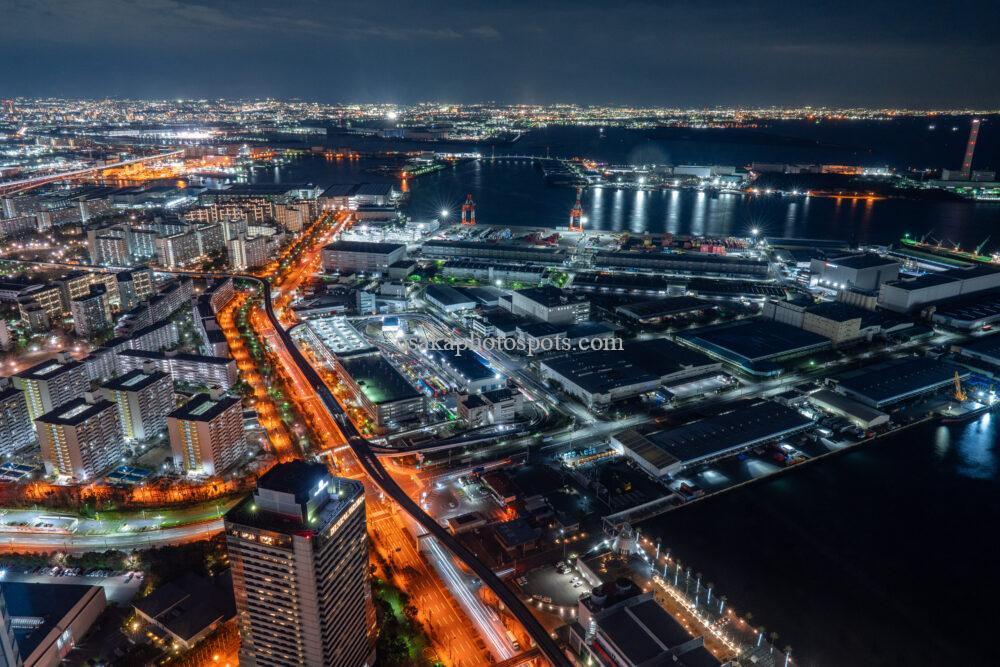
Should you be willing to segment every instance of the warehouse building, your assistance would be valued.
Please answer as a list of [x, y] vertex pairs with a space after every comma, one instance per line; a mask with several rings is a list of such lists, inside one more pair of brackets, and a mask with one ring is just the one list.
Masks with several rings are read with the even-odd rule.
[[897, 280], [883, 284], [878, 294], [878, 305], [889, 310], [902, 313], [914, 311], [925, 306], [968, 295], [980, 293], [989, 290], [1000, 289], [1000, 270], [981, 264], [975, 266], [956, 268], [911, 279]]
[[881, 332], [881, 318], [874, 313], [842, 302], [826, 302], [814, 304], [808, 302], [768, 300], [763, 306], [762, 317], [818, 334], [830, 339], [835, 346], [865, 339], [870, 339]]
[[879, 411], [839, 393], [824, 389], [808, 395], [808, 401], [823, 411], [845, 418], [860, 428], [867, 430], [888, 424], [890, 419], [886, 413]]
[[1000, 335], [992, 335], [953, 347], [961, 359], [976, 367], [980, 367], [994, 374], [1000, 373]]
[[977, 293], [970, 296], [945, 302], [934, 307], [931, 317], [932, 322], [948, 327], [965, 331], [977, 330], [1000, 321], [1000, 291], [992, 291], [984, 293]]
[[628, 457], [654, 477], [677, 474], [687, 467], [732, 455], [740, 451], [796, 434], [810, 428], [815, 422], [796, 410], [772, 401], [763, 401], [677, 427], [644, 435], [633, 429], [614, 434], [611, 439], [611, 446], [620, 453]]
[[588, 320], [590, 315], [590, 301], [586, 298], [552, 286], [545, 286], [512, 292], [509, 304], [510, 312], [516, 316], [527, 316], [551, 324], [575, 324]]
[[509, 244], [498, 244], [464, 241], [431, 240], [421, 245], [422, 255], [429, 259], [445, 259], [500, 260], [507, 263], [526, 263], [550, 265], [560, 265], [569, 258], [563, 249], [549, 248], [539, 248]]
[[378, 243], [358, 241], [345, 241], [341, 240], [325, 246], [322, 251], [322, 264], [325, 271], [380, 273], [387, 272], [391, 265], [405, 258], [406, 254], [406, 246], [402, 244], [390, 243]]
[[913, 398], [940, 390], [953, 384], [956, 373], [961, 380], [968, 378], [970, 373], [967, 369], [934, 359], [912, 357], [888, 361], [846, 373], [833, 379], [836, 391], [875, 409], [880, 409]]
[[424, 298], [435, 307], [445, 313], [451, 314], [476, 308], [479, 302], [470, 295], [451, 286], [432, 284], [427, 287]]
[[898, 279], [900, 266], [899, 262], [873, 254], [855, 254], [823, 259], [813, 258], [810, 262], [810, 268], [813, 275], [812, 284], [833, 289], [849, 289], [875, 293], [883, 283]]
[[618, 268], [630, 270], [645, 269], [662, 272], [696, 275], [766, 278], [769, 273], [769, 266], [766, 261], [750, 259], [745, 257], [718, 255], [709, 253], [691, 252], [632, 252], [600, 251], [594, 254], [593, 264], [595, 268]]
[[831, 347], [831, 339], [790, 325], [760, 318], [698, 329], [678, 334], [677, 339], [746, 373], [757, 376], [772, 376], [780, 374], [784, 369], [777, 363]]
[[717, 306], [700, 298], [685, 296], [667, 298], [640, 302], [619, 306], [615, 310], [616, 314], [631, 323], [642, 325], [658, 325], [671, 318], [691, 313], [698, 313], [713, 309]]
[[656, 389], [663, 384], [667, 384], [717, 371], [721, 368], [721, 363], [705, 355], [665, 339], [653, 339], [645, 341], [630, 341], [623, 345], [622, 351], [577, 351], [551, 357], [542, 361], [539, 368], [543, 379], [555, 382], [566, 392], [591, 407], [605, 407], [613, 402], [633, 397]]

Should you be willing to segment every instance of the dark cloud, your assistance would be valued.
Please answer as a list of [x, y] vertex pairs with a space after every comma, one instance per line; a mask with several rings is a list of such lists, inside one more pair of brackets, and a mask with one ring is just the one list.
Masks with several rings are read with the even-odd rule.
[[414, 101], [423, 100], [624, 103], [685, 106], [795, 104], [1000, 107], [1000, 47], [995, 36], [1000, 23], [1000, 2], [919, 3], [884, 0], [800, 3], [720, 0], [708, 4], [661, 0], [503, 0], [392, 2], [377, 0], [0, 0], [0, 90], [9, 95], [172, 97], [297, 97], [327, 101]]

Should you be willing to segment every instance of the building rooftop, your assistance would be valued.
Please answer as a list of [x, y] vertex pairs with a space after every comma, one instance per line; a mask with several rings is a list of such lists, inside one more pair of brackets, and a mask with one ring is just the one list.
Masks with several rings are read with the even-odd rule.
[[898, 264], [898, 261], [890, 258], [884, 258], [872, 253], [863, 253], [859, 254], [828, 258], [827, 263], [830, 264], [850, 268], [858, 270], [862, 269], [879, 267]]
[[867, 320], [871, 312], [861, 308], [840, 302], [824, 302], [806, 307], [806, 312], [831, 320], [839, 322], [843, 322], [855, 319]]
[[397, 251], [406, 247], [404, 244], [338, 240], [324, 247], [324, 251], [348, 252], [387, 255]]
[[522, 297], [530, 300], [544, 307], [550, 308], [568, 304], [586, 301], [586, 297], [568, 292], [547, 284], [546, 286], [530, 288], [517, 291], [516, 294]]
[[580, 387], [591, 394], [600, 394], [607, 393], [618, 387], [656, 382], [659, 378], [642, 363], [638, 363], [631, 356], [616, 352], [594, 351], [578, 351], [547, 358], [541, 364]]
[[[364, 487], [359, 481], [331, 476], [324, 465], [297, 460], [275, 466], [257, 481], [258, 491], [228, 511], [225, 516], [226, 525], [236, 524], [288, 535], [312, 535], [321, 533], [358, 500], [363, 501]], [[310, 507], [314, 513], [310, 519], [287, 512], [270, 511], [256, 505], [260, 489], [293, 496], [297, 504]], [[320, 495], [327, 493], [325, 498]]]
[[471, 296], [455, 288], [445, 285], [432, 284], [427, 287], [426, 292], [427, 297], [432, 299], [446, 307], [463, 305], [467, 305], [474, 308], [477, 304], [477, 300]]
[[971, 342], [963, 343], [958, 346], [962, 351], [968, 351], [980, 355], [996, 357], [1000, 358], [1000, 334], [992, 335], [976, 339]]
[[790, 325], [758, 318], [740, 321], [735, 324], [703, 328], [677, 334], [679, 338], [699, 348], [747, 368], [758, 362], [799, 352], [803, 353], [829, 345], [831, 341], [825, 337]]
[[771, 401], [763, 401], [744, 407], [739, 407], [729, 412], [673, 428], [653, 433], [646, 437], [648, 441], [665, 452], [670, 457], [682, 463], [691, 463], [709, 457], [723, 455], [731, 451], [753, 445], [810, 426], [813, 422], [796, 410]]
[[362, 351], [355, 353], [339, 355], [338, 360], [370, 402], [376, 405], [415, 398], [421, 396], [396, 369], [377, 352]]
[[679, 296], [661, 299], [644, 301], [616, 307], [616, 312], [639, 320], [652, 319], [714, 307], [715, 305], [703, 299], [687, 296]]
[[[0, 587], [5, 599], [9, 616], [41, 619], [41, 625], [15, 626], [15, 635], [21, 657], [26, 658], [37, 649], [50, 633], [62, 624], [73, 608], [86, 598], [95, 595], [104, 596], [103, 589], [98, 586], [67, 584], [25, 583], [20, 582], [4, 582]], [[76, 636], [77, 643], [83, 638]]]
[[234, 406], [239, 406], [241, 402], [239, 398], [231, 396], [223, 396], [215, 400], [208, 394], [202, 393], [194, 396], [187, 403], [171, 412], [168, 416], [181, 420], [207, 422], [212, 420]]
[[221, 576], [206, 578], [190, 572], [177, 580], [157, 586], [152, 593], [136, 602], [133, 606], [147, 617], [153, 620], [173, 635], [186, 642], [193, 640], [215, 623], [235, 618], [236, 610], [230, 570], [226, 570]]
[[455, 351], [442, 349], [430, 351], [430, 355], [450, 370], [469, 382], [480, 381], [496, 377], [496, 373], [479, 354], [471, 350], [467, 350], [459, 354]]
[[156, 371], [150, 373], [146, 373], [140, 369], [135, 369], [127, 373], [111, 380], [101, 385], [101, 388], [118, 391], [139, 391], [170, 377], [167, 373]]
[[70, 371], [82, 366], [81, 362], [70, 360], [65, 362], [61, 362], [55, 359], [51, 359], [40, 363], [19, 373], [14, 376], [28, 380], [49, 380]]
[[47, 424], [75, 426], [108, 409], [115, 409], [115, 403], [102, 399], [98, 399], [91, 403], [87, 401], [84, 397], [80, 397], [38, 417], [37, 420]]
[[541, 531], [537, 528], [533, 526], [524, 518], [520, 518], [510, 521], [499, 523], [494, 525], [494, 529], [499, 539], [506, 547], [511, 548], [526, 545], [538, 540], [541, 536]]
[[934, 359], [921, 357], [912, 357], [903, 359], [892, 360], [843, 374], [835, 378], [839, 388], [866, 398], [877, 406], [900, 400], [914, 393], [932, 389], [938, 386], [944, 386], [953, 381], [956, 371], [961, 378], [970, 375], [967, 369], [945, 362]]

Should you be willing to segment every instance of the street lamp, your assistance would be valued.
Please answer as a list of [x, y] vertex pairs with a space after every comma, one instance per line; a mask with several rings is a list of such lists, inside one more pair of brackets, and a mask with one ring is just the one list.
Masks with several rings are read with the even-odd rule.
[[443, 208], [440, 212], [440, 217], [444, 218], [448, 217], [448, 216], [450, 212], [447, 208]]

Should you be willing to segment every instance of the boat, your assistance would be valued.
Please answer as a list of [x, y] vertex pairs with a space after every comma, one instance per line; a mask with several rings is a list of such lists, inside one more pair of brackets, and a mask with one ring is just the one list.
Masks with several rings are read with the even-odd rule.
[[906, 234], [899, 240], [902, 245], [913, 248], [936, 255], [964, 261], [989, 264], [1000, 264], [1000, 252], [994, 252], [988, 255], [981, 254], [985, 245], [989, 240], [989, 236], [972, 251], [963, 250], [957, 245], [949, 247], [941, 243], [929, 243], [925, 241], [927, 235], [918, 240]]

